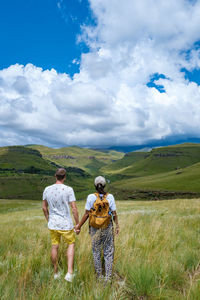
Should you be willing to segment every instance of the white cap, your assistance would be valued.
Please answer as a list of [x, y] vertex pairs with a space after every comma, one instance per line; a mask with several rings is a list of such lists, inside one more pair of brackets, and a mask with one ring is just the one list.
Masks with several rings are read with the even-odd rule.
[[98, 176], [97, 178], [96, 176], [94, 183], [96, 187], [98, 184], [102, 184], [100, 185], [104, 186], [106, 185], [106, 181], [104, 177], [100, 176]]

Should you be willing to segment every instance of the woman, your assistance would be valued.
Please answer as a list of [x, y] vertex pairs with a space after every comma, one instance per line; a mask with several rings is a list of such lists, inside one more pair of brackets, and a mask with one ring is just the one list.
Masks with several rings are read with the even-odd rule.
[[85, 207], [85, 212], [79, 224], [75, 228], [76, 232], [79, 233], [82, 226], [86, 221], [89, 217], [89, 232], [91, 236], [93, 256], [95, 269], [98, 277], [101, 278], [102, 276], [102, 270], [101, 251], [103, 247], [103, 253], [105, 264], [105, 279], [106, 281], [110, 279], [112, 274], [113, 261], [114, 255], [114, 240], [113, 219], [116, 225], [115, 234], [119, 234], [119, 226], [117, 217], [115, 200], [112, 194], [106, 193], [104, 189], [106, 185], [106, 181], [104, 177], [99, 176], [95, 178], [94, 184], [97, 192], [89, 195], [88, 195]]

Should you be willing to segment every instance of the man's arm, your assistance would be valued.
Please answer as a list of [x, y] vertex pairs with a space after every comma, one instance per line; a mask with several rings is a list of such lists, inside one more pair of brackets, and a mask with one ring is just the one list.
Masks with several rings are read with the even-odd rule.
[[43, 204], [42, 207], [44, 215], [48, 223], [49, 217], [48, 203], [47, 200], [43, 200]]
[[77, 208], [76, 203], [77, 202], [74, 201], [70, 202], [72, 210], [72, 212], [76, 225], [79, 223], [79, 217]]
[[81, 221], [80, 222], [80, 223], [75, 226], [75, 230], [80, 230], [83, 224], [85, 223], [89, 216], [89, 210], [85, 210], [84, 216], [83, 214]]
[[115, 234], [118, 235], [119, 233], [119, 226], [117, 212], [115, 211], [112, 212], [113, 216], [113, 219], [116, 225], [115, 230]]

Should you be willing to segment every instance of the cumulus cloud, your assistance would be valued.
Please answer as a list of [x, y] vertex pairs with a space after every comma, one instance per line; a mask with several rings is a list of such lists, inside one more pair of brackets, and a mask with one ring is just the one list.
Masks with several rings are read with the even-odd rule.
[[171, 0], [146, 0], [138, 1], [126, 0], [122, 2], [115, 0], [105, 1], [107, 0], [90, 0], [91, 7], [98, 21], [98, 26], [94, 27], [86, 27], [85, 32], [92, 44], [97, 41], [101, 45], [105, 44], [114, 46], [120, 43], [131, 44], [136, 44], [139, 40], [148, 38], [155, 40], [156, 44], [160, 45], [165, 48], [172, 49], [182, 49], [189, 46], [199, 38], [199, 33], [198, 29], [199, 23], [200, 1], [180, 0], [175, 1]]
[[[197, 43], [200, 39], [200, 18], [200, 1], [172, 0], [144, 0], [138, 1], [126, 0], [122, 2], [117, 0], [90, 0], [91, 9], [97, 20], [97, 26], [83, 26], [81, 38], [90, 46], [90, 52], [82, 55], [80, 63], [80, 71], [71, 78], [66, 74], [60, 74], [53, 70], [43, 70], [31, 64], [24, 66], [16, 64], [0, 71], [0, 121], [1, 145], [37, 143], [56, 146], [65, 145], [97, 146], [145, 144], [153, 140], [157, 140], [180, 135], [200, 137], [199, 129], [200, 123], [200, 87], [197, 83], [187, 81], [183, 69], [191, 71], [200, 68], [200, 51]], [[154, 80], [155, 88], [147, 85], [155, 74], [164, 74]], [[162, 94], [156, 86], [163, 86], [164, 91]]]

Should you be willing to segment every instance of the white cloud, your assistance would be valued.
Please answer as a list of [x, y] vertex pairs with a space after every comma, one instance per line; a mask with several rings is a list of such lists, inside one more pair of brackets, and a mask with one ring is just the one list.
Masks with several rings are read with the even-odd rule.
[[198, 1], [193, 2], [185, 0], [167, 0], [145, 0], [139, 1], [127, 0], [123, 1], [112, 0], [108, 1], [104, 0], [90, 0], [91, 7], [98, 20], [98, 26], [94, 28], [86, 28], [87, 33], [92, 37], [92, 44], [95, 37], [99, 42], [99, 44], [118, 45], [120, 43], [131, 44], [136, 43], [141, 39], [151, 38], [157, 42], [155, 43], [163, 46], [161, 47], [170, 48], [181, 49], [196, 41], [199, 37], [199, 32], [198, 28], [199, 24], [200, 2]]
[[[43, 70], [30, 64], [23, 66], [17, 64], [6, 69], [0, 71], [0, 123], [1, 145], [14, 144], [40, 143], [52, 145], [99, 145], [142, 144], [154, 139], [162, 139], [171, 136], [182, 135], [200, 137], [199, 129], [200, 123], [200, 87], [195, 83], [190, 82], [184, 78], [183, 68], [190, 70], [200, 67], [200, 50], [192, 46], [200, 39], [200, 17], [200, 1], [193, 2], [184, 0], [170, 1], [145, 0], [139, 1], [126, 0], [122, 2], [117, 0], [90, 0], [91, 8], [98, 21], [97, 27], [83, 27], [82, 39], [86, 40], [91, 50], [88, 54], [83, 54], [80, 63], [80, 73], [75, 74], [72, 79], [66, 74], [59, 74], [54, 70]], [[151, 88], [146, 85], [154, 73], [164, 74], [166, 78], [160, 78], [154, 83], [164, 86], [165, 93], [160, 93], [156, 88]]]

